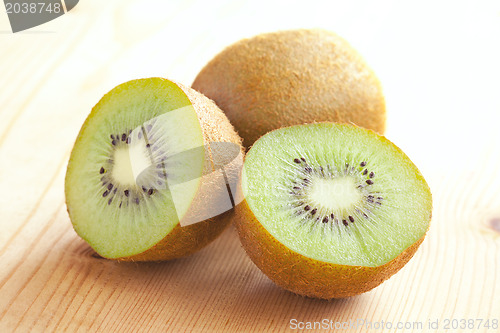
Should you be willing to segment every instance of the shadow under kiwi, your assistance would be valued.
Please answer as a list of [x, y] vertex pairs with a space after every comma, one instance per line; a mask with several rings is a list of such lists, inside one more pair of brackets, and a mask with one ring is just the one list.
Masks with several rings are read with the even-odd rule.
[[104, 265], [110, 279], [125, 293], [132, 293], [132, 298], [137, 300], [137, 304], [153, 304], [153, 308], [143, 309], [134, 303], [126, 306], [136, 307], [133, 312], [138, 316], [145, 311], [154, 311], [160, 320], [167, 320], [171, 325], [182, 323], [194, 328], [201, 317], [207, 331], [231, 331], [266, 330], [272, 322], [272, 326], [287, 329], [294, 320], [301, 322], [316, 322], [326, 320], [336, 321], [346, 317], [342, 314], [353, 312], [353, 308], [361, 306], [369, 299], [365, 295], [344, 299], [321, 300], [300, 296], [280, 288], [264, 275], [250, 260], [241, 246], [235, 228], [230, 225], [219, 238], [200, 251], [188, 257], [162, 262], [121, 262], [100, 258], [90, 247], [79, 246], [77, 254], [86, 258], [93, 265]]

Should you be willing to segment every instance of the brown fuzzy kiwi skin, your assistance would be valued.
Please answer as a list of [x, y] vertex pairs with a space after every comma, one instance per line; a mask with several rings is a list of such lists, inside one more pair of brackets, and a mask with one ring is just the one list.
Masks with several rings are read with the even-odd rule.
[[375, 288], [402, 268], [412, 257], [424, 239], [425, 235], [406, 249], [398, 256], [382, 266], [372, 267], [341, 265], [319, 261], [307, 257], [289, 249], [272, 236], [255, 217], [245, 200], [236, 206], [235, 219], [235, 224], [243, 247], [254, 264], [277, 285], [299, 295], [315, 298], [326, 299], [351, 297], [368, 291]]
[[242, 40], [226, 48], [212, 59], [201, 71], [193, 82], [192, 87], [215, 101], [220, 108], [224, 111], [243, 139], [243, 144], [248, 148], [262, 135], [274, 129], [297, 124], [327, 121], [350, 123], [376, 131], [380, 134], [384, 133], [386, 120], [385, 101], [380, 82], [361, 56], [342, 38], [331, 32], [318, 29], [308, 30], [302, 29], [269, 33]]
[[[116, 258], [121, 261], [160, 261], [174, 259], [190, 255], [206, 246], [220, 235], [232, 221], [234, 211], [231, 210], [210, 219], [183, 227], [178, 224], [169, 234], [158, 243], [144, 252], [133, 256]], [[240, 138], [226, 117], [213, 101], [190, 88], [177, 83], [174, 83], [180, 87], [190, 100], [197, 114], [203, 134], [204, 144], [208, 144], [211, 142], [230, 142], [239, 145], [243, 155], [243, 149]], [[210, 160], [211, 156], [206, 156], [205, 167], [213, 165]], [[204, 194], [204, 197], [210, 197], [210, 195]]]

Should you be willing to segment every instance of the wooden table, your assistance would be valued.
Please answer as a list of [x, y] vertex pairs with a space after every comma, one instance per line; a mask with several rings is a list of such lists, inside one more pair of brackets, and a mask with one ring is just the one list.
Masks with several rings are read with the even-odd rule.
[[[500, 5], [494, 1], [452, 5], [427, 1], [402, 4], [394, 0], [350, 4], [335, 2], [224, 1], [82, 0], [75, 9], [55, 20], [22, 33], [12, 34], [5, 13], [0, 13], [0, 332], [107, 331], [282, 332], [320, 322], [326, 329], [341, 325], [349, 331], [394, 331], [398, 324], [406, 326], [405, 332], [444, 331], [447, 322], [451, 329], [467, 320], [468, 332], [499, 332], [500, 309], [500, 137], [498, 133], [500, 106]], [[120, 263], [99, 258], [74, 232], [66, 211], [63, 186], [66, 165], [76, 134], [92, 106], [115, 85], [139, 77], [163, 76], [189, 85], [203, 65], [226, 45], [261, 32], [303, 27], [321, 27], [338, 32], [359, 50], [379, 75], [387, 97], [388, 127], [386, 135], [411, 157], [429, 182], [434, 198], [433, 220], [428, 236], [410, 263], [388, 281], [372, 291], [354, 298], [328, 301], [303, 298], [277, 288], [247, 258], [232, 227], [208, 247], [190, 257], [165, 263]], [[431, 330], [438, 320], [439, 330]]]

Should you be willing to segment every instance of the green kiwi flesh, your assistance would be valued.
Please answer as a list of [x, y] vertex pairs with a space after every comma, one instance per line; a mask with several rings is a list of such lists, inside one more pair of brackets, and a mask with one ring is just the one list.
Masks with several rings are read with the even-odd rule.
[[[239, 139], [230, 124], [213, 102], [192, 90], [165, 79], [150, 78], [130, 81], [118, 86], [105, 95], [93, 109], [81, 129], [71, 154], [66, 175], [65, 188], [67, 207], [75, 231], [101, 256], [114, 259], [127, 258], [134, 260], [134, 256], [139, 255], [138, 260], [158, 260], [187, 255], [182, 244], [171, 245], [162, 243], [167, 237], [174, 230], [183, 237], [175, 236], [184, 241], [204, 239], [204, 244], [186, 244], [185, 248], [198, 249], [216, 237], [223, 229], [217, 223], [227, 224], [228, 220], [201, 223], [195, 227], [191, 226], [182, 227], [178, 224], [192, 208], [192, 203], [199, 194], [203, 175], [211, 158], [204, 147], [210, 140], [219, 141], [227, 140], [239, 144]], [[222, 128], [209, 123], [212, 118], [218, 122]], [[175, 248], [175, 255], [169, 254], [169, 248]], [[213, 192], [226, 189], [225, 184], [222, 189], [212, 188]], [[192, 233], [204, 233], [198, 236]], [[158, 253], [159, 247], [164, 252]]]

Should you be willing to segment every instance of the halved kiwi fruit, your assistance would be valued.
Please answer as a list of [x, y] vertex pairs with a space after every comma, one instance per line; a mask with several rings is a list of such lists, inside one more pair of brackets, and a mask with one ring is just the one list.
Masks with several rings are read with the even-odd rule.
[[70, 157], [65, 182], [67, 208], [75, 230], [100, 255], [106, 258], [126, 260], [160, 260], [176, 258], [193, 253], [217, 237], [230, 222], [229, 211], [236, 201], [230, 191], [241, 168], [234, 161], [242, 157], [241, 140], [226, 117], [212, 101], [192, 89], [161, 78], [150, 78], [130, 81], [118, 86], [105, 95], [93, 109], [80, 130]]
[[405, 265], [413, 255], [424, 238], [429, 226], [432, 210], [431, 192], [419, 170], [401, 150], [384, 137], [370, 130], [348, 124], [318, 123], [283, 128], [273, 131], [260, 138], [248, 152], [244, 164], [241, 187], [245, 200], [236, 207], [236, 223], [243, 246], [254, 263], [277, 284], [298, 294], [326, 299], [348, 297], [365, 292], [377, 286]]
[[192, 87], [215, 101], [226, 114], [242, 138], [244, 146], [249, 147], [263, 134], [280, 127], [306, 123], [328, 121], [351, 123], [383, 133], [386, 119], [385, 102], [381, 85], [375, 74], [357, 51], [342, 38], [332, 32], [318, 29], [312, 30], [301, 29], [269, 33], [242, 40], [226, 48], [212, 59], [201, 71], [193, 82]]

